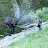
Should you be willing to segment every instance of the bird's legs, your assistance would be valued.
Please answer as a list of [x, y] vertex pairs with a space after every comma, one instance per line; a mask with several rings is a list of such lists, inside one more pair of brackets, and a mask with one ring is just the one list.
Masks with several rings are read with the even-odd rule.
[[12, 29], [12, 33], [10, 34], [14, 34], [14, 26]]
[[11, 36], [12, 29], [11, 27], [9, 36]]

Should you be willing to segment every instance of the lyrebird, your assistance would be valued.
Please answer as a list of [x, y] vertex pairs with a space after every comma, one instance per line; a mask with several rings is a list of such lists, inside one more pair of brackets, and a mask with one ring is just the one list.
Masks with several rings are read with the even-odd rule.
[[14, 18], [10, 17], [7, 16], [7, 13], [3, 13], [4, 16], [6, 16], [5, 23], [10, 29], [11, 30], [10, 35], [14, 33], [14, 29], [16, 26], [20, 28], [28, 28], [28, 27], [33, 25], [37, 25], [37, 26], [39, 29], [40, 31], [42, 29], [40, 24], [36, 23], [33, 23], [25, 25], [20, 25], [22, 26], [16, 25], [19, 23], [15, 22]]
[[7, 13], [3, 13], [4, 16], [6, 17], [5, 22], [5, 23], [10, 29], [11, 30], [10, 35], [13, 34], [14, 34], [14, 28], [17, 26], [13, 26], [18, 24], [16, 22], [15, 24], [14, 18], [10, 17], [7, 16]]

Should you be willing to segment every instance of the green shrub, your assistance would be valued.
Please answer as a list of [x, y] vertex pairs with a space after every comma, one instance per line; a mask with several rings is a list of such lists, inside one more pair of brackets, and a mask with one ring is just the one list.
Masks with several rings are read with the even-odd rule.
[[36, 15], [41, 18], [42, 21], [48, 21], [48, 7], [44, 7], [44, 9], [43, 7], [41, 11], [41, 9], [36, 10]]

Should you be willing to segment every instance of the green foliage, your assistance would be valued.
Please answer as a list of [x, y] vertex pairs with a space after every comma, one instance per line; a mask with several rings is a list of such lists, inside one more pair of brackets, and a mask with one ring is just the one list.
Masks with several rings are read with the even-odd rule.
[[44, 7], [44, 9], [43, 7], [41, 11], [41, 9], [36, 10], [36, 13], [35, 14], [39, 17], [40, 17], [42, 21], [48, 21], [48, 7]]
[[[41, 9], [36, 9], [38, 10], [34, 11], [31, 12], [32, 16], [29, 18], [34, 20], [30, 20], [33, 22], [35, 22], [35, 21], [39, 23], [41, 23], [47, 21], [48, 21], [48, 7], [43, 7], [41, 11]], [[35, 16], [35, 17], [34, 18], [34, 16]], [[38, 18], [38, 19], [37, 20], [37, 18]]]
[[33, 4], [32, 2], [32, 6], [36, 6], [38, 8], [43, 7], [47, 7], [48, 5], [48, 0], [32, 0]]

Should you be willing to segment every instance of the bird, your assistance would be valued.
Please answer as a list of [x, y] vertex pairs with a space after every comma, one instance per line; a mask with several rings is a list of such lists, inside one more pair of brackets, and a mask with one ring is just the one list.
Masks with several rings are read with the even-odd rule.
[[13, 26], [18, 24], [16, 22], [15, 24], [14, 18], [10, 17], [7, 16], [7, 13], [3, 13], [3, 14], [6, 18], [5, 19], [5, 24], [9, 27], [11, 32], [10, 33], [9, 35], [11, 36], [11, 34], [14, 34], [14, 28], [17, 26]]
[[37, 28], [38, 26], [39, 30], [42, 30], [41, 26], [42, 25], [38, 23]]

